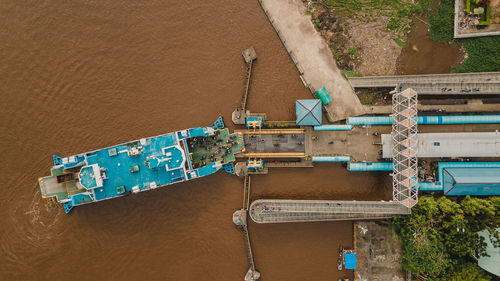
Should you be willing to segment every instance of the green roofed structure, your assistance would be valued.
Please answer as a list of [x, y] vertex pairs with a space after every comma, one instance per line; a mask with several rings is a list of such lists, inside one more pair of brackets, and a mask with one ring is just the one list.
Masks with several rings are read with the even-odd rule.
[[321, 101], [318, 99], [311, 99], [307, 100], [296, 100], [296, 113], [297, 117], [296, 122], [297, 125], [309, 125], [313, 126], [316, 125], [320, 125], [322, 121], [322, 114]]
[[[484, 238], [487, 245], [486, 252], [489, 256], [487, 257], [480, 257], [478, 260], [478, 265], [485, 270], [497, 276], [500, 276], [500, 248], [496, 248], [492, 243], [489, 236], [489, 232], [486, 230], [479, 232], [478, 234]], [[500, 227], [495, 230], [500, 231]]]
[[330, 95], [327, 91], [325, 87], [324, 87], [317, 91], [316, 92], [317, 96], [321, 101], [324, 104], [322, 105], [326, 105], [331, 102], [332, 102], [332, 99]]

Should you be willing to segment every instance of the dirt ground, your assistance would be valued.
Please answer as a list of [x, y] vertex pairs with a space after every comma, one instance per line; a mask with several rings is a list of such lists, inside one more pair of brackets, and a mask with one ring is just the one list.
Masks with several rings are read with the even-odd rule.
[[388, 20], [386, 17], [380, 16], [376, 20], [366, 23], [358, 19], [347, 19], [349, 40], [358, 50], [357, 55], [358, 59], [354, 69], [365, 76], [372, 76], [391, 75], [396, 73], [396, 62], [402, 49], [394, 40], [399, 36], [393, 32], [388, 32], [386, 28]]
[[[315, 25], [327, 42], [335, 58], [340, 69], [345, 70], [350, 70], [358, 72], [365, 76], [378, 75], [390, 75], [396, 73], [396, 62], [402, 49], [394, 40], [402, 36], [401, 32], [394, 31], [390, 32], [387, 30], [388, 18], [382, 15], [368, 17], [363, 14], [349, 17], [333, 15], [329, 10], [317, 2], [312, 2], [311, 12]], [[307, 5], [308, 1], [303, 1]]]
[[[324, 5], [322, 1], [315, 1], [303, 0], [311, 15], [312, 20], [317, 29], [325, 39], [330, 48], [340, 70], [354, 71], [364, 76], [377, 76], [401, 74], [415, 74], [448, 73], [464, 59], [464, 51], [458, 46], [453, 46], [448, 43], [436, 42], [429, 37], [426, 19], [428, 15], [418, 15], [411, 18], [406, 18], [406, 22], [400, 23], [402, 27], [396, 30], [389, 31], [387, 27], [389, 22], [389, 17], [372, 10], [367, 12], [362, 10], [348, 16], [337, 14]], [[431, 7], [437, 9], [437, 1]]]
[[355, 275], [359, 281], [401, 281], [405, 280], [405, 273], [401, 270], [400, 261], [402, 257], [402, 250], [400, 242], [392, 231], [384, 225], [381, 225], [376, 222], [360, 222], [356, 222], [357, 248], [357, 267]]

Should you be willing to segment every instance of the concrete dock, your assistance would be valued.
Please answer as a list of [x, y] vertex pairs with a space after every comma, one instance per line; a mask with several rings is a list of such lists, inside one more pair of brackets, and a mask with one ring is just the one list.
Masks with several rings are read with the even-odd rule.
[[361, 115], [365, 113], [364, 109], [349, 83], [343, 76], [338, 68], [331, 52], [327, 44], [320, 34], [314, 27], [304, 5], [301, 0], [275, 1], [277, 0], [259, 0], [263, 9], [296, 66], [306, 87], [312, 88], [318, 90], [325, 87], [332, 97], [333, 101], [326, 106], [328, 121], [333, 122], [345, 119], [351, 116]]

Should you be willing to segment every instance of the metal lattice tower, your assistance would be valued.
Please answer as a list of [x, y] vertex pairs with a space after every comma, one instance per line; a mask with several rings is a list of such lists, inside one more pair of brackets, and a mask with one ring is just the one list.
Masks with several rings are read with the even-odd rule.
[[417, 92], [410, 88], [398, 93], [393, 94], [393, 118], [392, 131], [393, 147], [392, 151], [393, 159], [393, 200], [399, 202], [409, 208], [413, 207], [418, 202], [417, 168]]

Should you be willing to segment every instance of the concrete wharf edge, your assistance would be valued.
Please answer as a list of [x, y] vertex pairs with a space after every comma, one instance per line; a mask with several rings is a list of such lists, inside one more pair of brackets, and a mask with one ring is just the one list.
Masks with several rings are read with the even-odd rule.
[[351, 116], [363, 115], [365, 112], [364, 108], [350, 85], [343, 76], [338, 68], [331, 52], [327, 44], [319, 32], [316, 31], [312, 23], [304, 5], [300, 0], [277, 1], [275, 0], [258, 0], [261, 6], [285, 48], [296, 66], [302, 81], [315, 98], [315, 90], [325, 87], [334, 100], [324, 107], [329, 122], [333, 122], [345, 119]]

